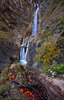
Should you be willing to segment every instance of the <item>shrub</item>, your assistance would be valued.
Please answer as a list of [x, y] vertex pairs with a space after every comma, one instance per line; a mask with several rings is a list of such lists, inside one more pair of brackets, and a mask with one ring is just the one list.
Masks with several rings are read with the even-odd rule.
[[0, 95], [11, 89], [11, 88], [9, 83], [6, 84], [1, 86], [0, 87]]
[[60, 26], [59, 29], [59, 33], [63, 31], [62, 30], [64, 29], [64, 26]]
[[44, 72], [50, 76], [55, 76], [55, 77], [59, 75], [57, 74], [64, 74], [64, 64], [59, 65], [61, 66], [50, 67], [50, 66], [45, 68], [44, 70], [43, 68], [43, 72]]
[[64, 26], [60, 26], [59, 29], [64, 29]]
[[34, 61], [40, 63], [38, 62], [43, 62], [44, 65], [47, 66], [51, 65], [53, 60], [57, 58], [57, 56], [58, 58], [61, 53], [61, 49], [57, 47], [57, 45], [53, 37], [49, 37], [51, 38], [47, 38], [49, 39], [41, 45], [42, 46], [36, 49], [37, 54], [34, 59]]
[[60, 17], [57, 17], [56, 20], [57, 23], [60, 19]]

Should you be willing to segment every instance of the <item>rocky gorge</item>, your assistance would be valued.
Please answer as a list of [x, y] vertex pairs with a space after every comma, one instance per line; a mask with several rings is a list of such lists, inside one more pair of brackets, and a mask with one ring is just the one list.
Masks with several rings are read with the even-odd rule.
[[[19, 61], [19, 52], [21, 40], [23, 36], [27, 33], [28, 36], [28, 33], [31, 34], [31, 29], [32, 25], [31, 23], [34, 11], [35, 11], [35, 5], [34, 1], [32, 4], [30, 0], [27, 1], [25, 0], [26, 1], [22, 0], [24, 1], [18, 0], [11, 0], [13, 1], [9, 0], [4, 0], [0, 1], [0, 64], [1, 62], [0, 66], [1, 65], [0, 69], [3, 65], [3, 67], [10, 65], [10, 64], [15, 61]], [[4, 63], [6, 64], [2, 65], [4, 61]]]
[[[3, 99], [6, 100], [64, 100], [64, 12], [64, 1], [62, 0], [35, 0], [4, 0], [0, 1], [0, 26], [0, 99], [3, 100]], [[37, 34], [35, 35], [32, 34], [32, 32], [34, 24], [33, 25], [35, 10], [36, 12], [37, 6], [39, 3], [39, 8], [37, 16]], [[27, 65], [24, 65], [19, 62], [20, 60], [20, 53], [23, 53], [22, 56], [26, 50], [28, 41], [29, 41], [29, 43], [27, 55], [26, 57]], [[24, 38], [25, 38], [24, 44], [22, 43]], [[20, 51], [23, 50], [23, 52]]]

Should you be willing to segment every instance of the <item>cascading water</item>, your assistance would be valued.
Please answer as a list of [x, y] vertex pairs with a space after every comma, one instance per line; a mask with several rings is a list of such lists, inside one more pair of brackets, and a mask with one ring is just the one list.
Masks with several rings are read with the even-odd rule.
[[37, 18], [39, 7], [38, 3], [37, 5], [37, 9], [35, 13], [33, 23], [32, 34], [35, 35], [37, 34]]
[[26, 59], [28, 50], [29, 44], [29, 39], [26, 47], [26, 51], [24, 46], [25, 38], [23, 38], [23, 41], [21, 45], [20, 54], [20, 63], [22, 63], [24, 65], [28, 64], [27, 63]]
[[[21, 64], [26, 65], [27, 63], [27, 59], [26, 61], [28, 51], [29, 43], [30, 40], [29, 39], [26, 47], [26, 49], [24, 46], [25, 38], [23, 38], [23, 41], [21, 45], [20, 54], [20, 63], [23, 63]], [[37, 5], [37, 10], [35, 12], [33, 23], [32, 34], [35, 35], [37, 34], [37, 18], [39, 7], [38, 3]]]

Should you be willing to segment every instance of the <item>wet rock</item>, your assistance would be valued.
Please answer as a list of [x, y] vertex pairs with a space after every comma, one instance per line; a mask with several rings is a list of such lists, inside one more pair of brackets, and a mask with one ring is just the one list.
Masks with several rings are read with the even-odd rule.
[[39, 64], [34, 63], [34, 58], [36, 54], [36, 48], [41, 46], [41, 41], [37, 35], [36, 36], [32, 35], [30, 37], [30, 43], [28, 53], [27, 58], [28, 64], [26, 65], [37, 68], [37, 65]]

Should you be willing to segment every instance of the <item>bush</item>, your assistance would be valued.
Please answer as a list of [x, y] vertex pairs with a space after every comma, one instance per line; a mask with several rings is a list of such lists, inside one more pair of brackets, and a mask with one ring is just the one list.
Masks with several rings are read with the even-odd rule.
[[0, 87], [0, 95], [11, 89], [11, 88], [9, 83], [6, 84], [1, 86]]
[[49, 39], [40, 46], [42, 47], [37, 48], [36, 51], [37, 53], [34, 59], [34, 61], [38, 63], [43, 62], [43, 63], [45, 66], [49, 66], [53, 63], [51, 62], [58, 57], [59, 57], [60, 53], [61, 55], [61, 50], [58, 46], [57, 48], [57, 45], [53, 37], [49, 37], [51, 38], [47, 38]]
[[57, 17], [56, 20], [57, 23], [60, 19], [60, 17]]
[[60, 26], [59, 29], [59, 33], [63, 31], [62, 30], [64, 29], [64, 26]]
[[60, 26], [59, 29], [64, 29], [64, 26]]
[[44, 72], [50, 76], [56, 77], [57, 76], [59, 75], [57, 74], [64, 74], [64, 64], [59, 65], [61, 66], [50, 67], [50, 66], [45, 68], [44, 70], [43, 68], [43, 72]]

